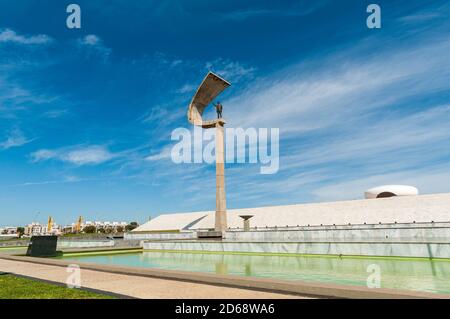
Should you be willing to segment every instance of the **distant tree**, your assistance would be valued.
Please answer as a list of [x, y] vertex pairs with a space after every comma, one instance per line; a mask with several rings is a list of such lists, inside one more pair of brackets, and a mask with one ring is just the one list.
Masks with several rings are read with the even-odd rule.
[[110, 234], [113, 233], [113, 229], [111, 228], [106, 228], [105, 231], [106, 234]]
[[124, 230], [125, 229], [121, 226], [117, 226], [116, 228], [116, 232], [118, 233], [122, 233]]
[[137, 222], [130, 222], [125, 228], [126, 231], [131, 231], [139, 226]]
[[92, 234], [96, 232], [96, 227], [92, 225], [84, 227], [83, 232], [88, 234]]
[[21, 237], [22, 237], [25, 231], [25, 228], [23, 227], [19, 227], [17, 228], [17, 232], [20, 238]]
[[99, 228], [98, 231], [98, 233], [104, 234], [105, 233], [105, 229], [103, 228]]

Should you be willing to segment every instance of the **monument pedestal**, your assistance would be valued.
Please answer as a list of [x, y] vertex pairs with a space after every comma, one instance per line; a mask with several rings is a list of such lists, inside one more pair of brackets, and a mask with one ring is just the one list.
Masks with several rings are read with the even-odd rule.
[[223, 122], [217, 122], [216, 127], [216, 169], [216, 201], [215, 224], [215, 231], [224, 233], [227, 229], [226, 208], [225, 176], [224, 143], [224, 129]]

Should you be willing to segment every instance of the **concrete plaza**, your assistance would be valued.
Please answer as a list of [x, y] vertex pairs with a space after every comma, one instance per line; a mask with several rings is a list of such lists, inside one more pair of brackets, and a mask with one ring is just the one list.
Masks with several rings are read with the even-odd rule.
[[[120, 274], [82, 269], [81, 276], [81, 283], [83, 288], [88, 288], [136, 298], [155, 299], [258, 299], [305, 298], [292, 295], [265, 292], [235, 288], [225, 287], [171, 280]], [[53, 282], [61, 284], [65, 284], [69, 274], [64, 267], [23, 262], [0, 259], [0, 271], [39, 279]]]

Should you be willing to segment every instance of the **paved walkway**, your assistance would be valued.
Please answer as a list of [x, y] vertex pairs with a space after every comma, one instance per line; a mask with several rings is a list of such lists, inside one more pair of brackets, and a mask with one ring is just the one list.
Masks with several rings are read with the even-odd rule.
[[[111, 292], [118, 294], [139, 298], [172, 299], [200, 299], [213, 298], [236, 299], [246, 299], [253, 298], [258, 299], [265, 298], [269, 299], [286, 298], [303, 298], [297, 296], [248, 290], [236, 288], [223, 287], [170, 280], [126, 275], [89, 270], [82, 270], [81, 275], [81, 282], [83, 287]], [[0, 259], [0, 271], [61, 283], [65, 283], [69, 275], [64, 267], [36, 264], [25, 262], [12, 261]]]

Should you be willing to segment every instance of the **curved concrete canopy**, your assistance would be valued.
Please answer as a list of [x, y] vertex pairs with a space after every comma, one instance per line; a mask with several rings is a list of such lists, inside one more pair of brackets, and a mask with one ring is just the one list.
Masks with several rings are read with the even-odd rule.
[[212, 120], [203, 120], [202, 115], [206, 107], [220, 94], [228, 87], [231, 85], [231, 84], [217, 75], [211, 72], [209, 72], [199, 87], [191, 102], [189, 106], [188, 113], [188, 118], [189, 122], [196, 126], [200, 126], [204, 128], [212, 128], [216, 126], [216, 123], [220, 123], [224, 124], [226, 122], [222, 119]]
[[414, 196], [419, 194], [418, 189], [412, 186], [400, 185], [385, 185], [370, 189], [365, 192], [365, 198], [367, 199], [380, 198], [396, 196]]

